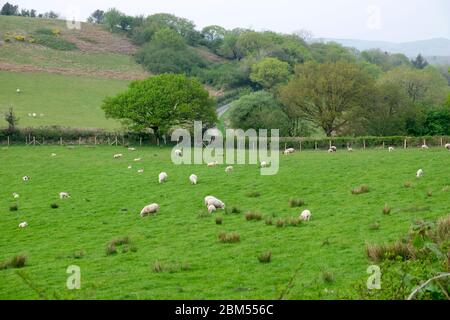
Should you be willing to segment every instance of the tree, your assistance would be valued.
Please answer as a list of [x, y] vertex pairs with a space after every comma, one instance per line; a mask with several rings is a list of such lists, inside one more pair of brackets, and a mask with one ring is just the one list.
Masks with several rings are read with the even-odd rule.
[[114, 8], [111, 8], [104, 13], [104, 22], [108, 27], [110, 30], [111, 31], [112, 31], [120, 24], [121, 18], [124, 14], [122, 13], [118, 10]]
[[49, 19], [57, 19], [59, 16], [59, 14], [53, 11], [50, 11], [45, 13], [41, 16], [44, 18]]
[[426, 117], [424, 125], [426, 133], [424, 134], [433, 136], [438, 135], [450, 135], [450, 108], [438, 108], [432, 109], [427, 111]]
[[36, 17], [36, 13], [37, 13], [35, 9], [31, 9], [30, 12], [30, 17], [35, 18]]
[[2, 8], [0, 12], [0, 15], [12, 16], [17, 15], [19, 14], [18, 7], [17, 5], [14, 5], [7, 2]]
[[8, 124], [8, 132], [10, 133], [14, 132], [19, 120], [19, 118], [17, 118], [13, 111], [13, 108], [9, 108], [8, 112], [5, 113], [4, 117]]
[[384, 71], [388, 71], [399, 66], [403, 65], [410, 66], [411, 64], [410, 60], [406, 56], [402, 54], [391, 54], [387, 52], [382, 51], [378, 49], [370, 49], [372, 50], [363, 51], [360, 55], [362, 59], [381, 68]]
[[428, 62], [423, 58], [421, 54], [420, 54], [415, 58], [417, 59], [411, 60], [412, 65], [416, 68], [419, 69], [423, 69], [428, 66]]
[[201, 34], [205, 43], [207, 47], [216, 52], [223, 42], [224, 38], [227, 33], [226, 29], [220, 26], [214, 25], [210, 26], [208, 26], [203, 28], [201, 32]]
[[259, 61], [252, 66], [251, 69], [250, 79], [254, 82], [259, 84], [266, 89], [272, 88], [276, 85], [287, 81], [290, 74], [289, 64], [281, 61], [275, 58], [266, 58]]
[[102, 108], [108, 118], [120, 119], [134, 130], [141, 131], [147, 129], [152, 129], [157, 138], [166, 133], [175, 126], [187, 126], [195, 120], [202, 121], [207, 125], [212, 126], [217, 120], [214, 104], [208, 93], [196, 79], [187, 77], [183, 75], [164, 74], [159, 76], [151, 77], [145, 80], [135, 81], [130, 84], [128, 90], [113, 97], [105, 98]]
[[367, 72], [358, 65], [354, 63], [343, 61], [336, 62], [328, 62], [321, 64], [314, 62], [308, 62], [303, 65], [296, 66], [294, 78], [289, 81], [289, 83], [281, 88], [280, 93], [281, 100], [287, 105], [298, 109], [299, 113], [307, 120], [322, 128], [327, 136], [331, 136], [348, 123], [353, 110], [364, 105], [373, 89], [374, 82]]
[[100, 24], [104, 22], [105, 11], [97, 9], [92, 13], [88, 19], [88, 22], [96, 24]]
[[288, 119], [285, 113], [282, 111], [281, 106], [269, 92], [263, 91], [259, 91], [242, 97], [233, 103], [230, 117], [231, 125], [235, 128], [244, 129], [242, 130], [253, 129], [257, 130], [262, 129], [280, 129], [280, 135], [284, 135], [288, 134]]

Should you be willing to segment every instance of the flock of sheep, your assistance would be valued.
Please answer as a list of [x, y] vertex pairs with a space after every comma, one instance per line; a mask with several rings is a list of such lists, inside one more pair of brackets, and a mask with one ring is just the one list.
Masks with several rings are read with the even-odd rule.
[[[214, 213], [218, 209], [225, 209], [225, 203], [213, 196], [207, 196], [203, 199], [207, 209], [210, 214]], [[156, 202], [146, 206], [141, 210], [140, 215], [142, 217], [149, 215], [155, 215], [160, 208], [160, 207]], [[301, 213], [299, 218], [303, 221], [309, 221], [312, 215], [310, 211], [306, 209]], [[163, 183], [167, 181], [169, 175], [165, 172], [161, 172], [158, 176], [158, 182]], [[198, 182], [198, 176], [192, 173], [189, 177], [189, 181], [192, 185], [196, 185]], [[70, 194], [67, 192], [59, 192], [59, 199], [66, 199], [70, 198]], [[295, 148], [286, 148], [283, 152], [284, 155], [289, 155], [295, 153]], [[419, 169], [416, 173], [416, 177], [419, 178], [423, 177], [424, 173], [423, 169]], [[224, 169], [226, 173], [231, 173], [233, 170], [233, 166], [228, 166]], [[337, 147], [331, 146], [328, 151], [329, 153], [333, 153], [337, 152]], [[261, 168], [267, 167], [270, 165], [265, 161], [261, 161], [260, 166]], [[217, 161], [208, 163], [207, 164], [208, 167], [214, 167], [218, 165]], [[25, 221], [19, 224], [19, 228], [25, 228], [29, 224]], [[175, 150], [174, 153], [181, 158], [182, 154], [182, 150]], [[123, 154], [115, 154], [112, 158], [118, 159], [123, 157]], [[14, 199], [17, 199], [21, 196], [15, 192], [12, 194]], [[22, 179], [25, 182], [29, 181], [30, 177], [28, 176], [23, 176]], [[424, 144], [420, 147], [423, 149], [429, 149], [428, 145]], [[450, 150], [450, 143], [445, 144], [445, 149]], [[389, 147], [387, 151], [392, 152], [395, 151], [394, 147]], [[133, 160], [136, 162], [143, 160], [140, 157]], [[350, 153], [354, 150], [350, 147], [346, 147]], [[145, 169], [139, 169], [137, 173], [143, 173]], [[136, 148], [128, 148], [129, 151], [136, 151]], [[52, 153], [51, 156], [55, 157], [56, 153]], [[128, 169], [132, 168], [131, 164]]]

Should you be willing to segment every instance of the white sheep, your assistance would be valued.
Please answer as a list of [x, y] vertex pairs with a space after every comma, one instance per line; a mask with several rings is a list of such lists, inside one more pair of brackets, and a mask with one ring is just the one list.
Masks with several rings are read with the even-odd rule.
[[450, 143], [446, 143], [448, 144], [445, 144], [445, 148], [449, 150], [450, 150]]
[[330, 148], [329, 150], [328, 148], [328, 153], [335, 153], [336, 151], [335, 150]]
[[24, 228], [28, 226], [28, 224], [25, 220], [23, 223], [22, 221], [19, 225], [19, 228]]
[[130, 165], [129, 164], [128, 169], [132, 169], [132, 166]]
[[416, 174], [416, 177], [419, 178], [423, 177], [424, 173], [425, 172], [421, 169], [419, 169]]
[[423, 149], [429, 149], [429, 147], [425, 144], [424, 144], [420, 147]]
[[144, 169], [140, 169], [136, 172], [140, 173], [144, 173]]
[[142, 158], [136, 158], [135, 157], [134, 162], [138, 162], [142, 160]]
[[17, 199], [21, 196], [19, 194], [14, 192], [13, 194], [12, 194], [14, 199]]
[[182, 157], [183, 153], [182, 150], [178, 149], [177, 148], [174, 152], [175, 155], [179, 157]]
[[301, 213], [300, 218], [303, 221], [309, 221], [311, 217], [311, 212], [309, 210], [305, 210]]
[[260, 164], [261, 169], [262, 168], [264, 168], [268, 167], [268, 163], [266, 161], [262, 161]]
[[191, 174], [189, 178], [190, 183], [194, 185], [196, 185], [198, 180], [198, 179], [197, 175], [193, 174]]
[[36, 113], [32, 113], [32, 117], [36, 117], [38, 115]]
[[288, 155], [295, 152], [295, 149], [293, 148], [287, 148], [289, 149], [285, 149], [284, 153], [283, 151], [284, 155]]
[[289, 151], [285, 150], [283, 152], [284, 155], [288, 155], [291, 153]]
[[152, 215], [156, 214], [159, 209], [160, 208], [158, 204], [154, 203], [146, 206], [141, 210], [140, 215], [141, 217], [145, 217], [147, 215]]
[[21, 178], [23, 179], [21, 180], [25, 181], [29, 181], [30, 177], [29, 176], [25, 176]]
[[123, 157], [123, 154], [116, 154], [112, 157], [115, 159], [117, 159]]
[[70, 198], [70, 197], [69, 193], [65, 192], [60, 192], [59, 195], [60, 199], [65, 199]]
[[158, 177], [159, 177], [158, 179], [159, 183], [161, 183], [166, 182], [167, 178], [168, 178], [168, 176], [166, 172], [161, 172]]
[[216, 211], [216, 207], [212, 204], [210, 205], [208, 205], [208, 212], [211, 214]]
[[228, 173], [232, 172], [234, 168], [232, 167], [234, 166], [228, 166], [227, 168], [226, 166], [225, 172]]
[[210, 167], [214, 167], [218, 165], [218, 162], [216, 161], [212, 162], [207, 163], [207, 166]]
[[213, 196], [208, 196], [204, 198], [205, 202], [205, 205], [208, 207], [212, 205], [216, 207], [214, 208], [221, 209], [225, 209], [225, 204], [220, 200]]
[[19, 93], [17, 94], [21, 93], [21, 89], [18, 88], [16, 91], [16, 93]]
[[130, 151], [136, 151], [136, 148], [130, 147], [127, 149]]
[[347, 147], [347, 151], [349, 152], [353, 152], [353, 148], [351, 147]]
[[56, 155], [56, 153], [52, 153], [51, 156], [51, 157], [55, 157]]
[[208, 205], [208, 201], [212, 199], [217, 199], [213, 196], [207, 196], [204, 198], [204, 202], [207, 207]]

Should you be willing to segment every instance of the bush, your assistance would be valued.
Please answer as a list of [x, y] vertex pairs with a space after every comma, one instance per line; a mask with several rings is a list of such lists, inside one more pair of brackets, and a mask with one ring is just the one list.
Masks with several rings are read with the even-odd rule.
[[162, 272], [173, 273], [180, 272], [190, 270], [191, 268], [189, 264], [190, 263], [185, 262], [181, 263], [177, 262], [171, 263], [162, 263], [162, 262], [158, 260], [156, 261], [155, 261], [152, 268], [153, 272], [158, 273], [164, 273]]
[[370, 191], [369, 187], [366, 185], [362, 185], [360, 186], [355, 188], [350, 192], [353, 194], [357, 195], [367, 193]]
[[240, 237], [239, 233], [235, 232], [228, 233], [222, 232], [221, 232], [218, 237], [220, 242], [227, 243], [235, 243], [240, 242]]
[[251, 221], [254, 220], [258, 221], [262, 220], [262, 214], [257, 212], [248, 212], [245, 214], [245, 218], [247, 221]]
[[120, 237], [122, 238], [118, 238], [114, 239], [107, 244], [106, 250], [106, 254], [108, 255], [112, 255], [117, 253], [117, 247], [120, 246], [122, 247], [122, 253], [125, 253], [129, 251], [135, 252], [137, 251], [137, 247], [132, 243], [129, 237]]
[[12, 205], [11, 205], [9, 209], [11, 212], [18, 211], [18, 205], [16, 204]]
[[262, 253], [258, 255], [258, 258], [259, 262], [264, 263], [269, 263], [271, 261], [272, 253], [271, 251], [267, 251], [267, 252]]
[[76, 50], [78, 49], [76, 45], [74, 43], [70, 42], [65, 39], [56, 36], [52, 34], [53, 35], [43, 34], [35, 34], [33, 38], [35, 43], [52, 49], [64, 51], [69, 51]]
[[25, 266], [28, 258], [27, 257], [27, 256], [23, 254], [19, 254], [19, 255], [14, 256], [11, 258], [2, 262], [0, 262], [0, 270], [11, 268], [21, 268]]
[[53, 209], [55, 209], [59, 208], [59, 205], [55, 203], [53, 203], [49, 206]]
[[289, 201], [289, 205], [291, 208], [300, 207], [301, 207], [305, 205], [305, 202], [301, 199], [297, 199], [291, 198]]
[[401, 241], [397, 241], [393, 244], [377, 245], [366, 245], [366, 254], [372, 261], [376, 262], [380, 262], [384, 260], [394, 260], [398, 258], [405, 260], [413, 259], [415, 257], [416, 253], [413, 247], [408, 244], [406, 244]]
[[391, 208], [388, 204], [384, 204], [386, 205], [384, 206], [382, 211], [384, 215], [389, 215], [391, 212]]
[[216, 217], [215, 221], [217, 225], [222, 225], [223, 219], [223, 218], [219, 216], [217, 217]]

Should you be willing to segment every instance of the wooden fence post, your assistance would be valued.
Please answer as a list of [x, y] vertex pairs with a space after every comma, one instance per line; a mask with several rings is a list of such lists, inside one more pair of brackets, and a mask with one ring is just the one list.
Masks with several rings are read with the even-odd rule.
[[140, 146], [142, 146], [142, 137], [140, 137]]
[[61, 136], [60, 138], [60, 146], [64, 145], [63, 144], [63, 140]]
[[97, 137], [95, 134], [94, 139], [94, 145], [97, 145]]
[[363, 140], [363, 148], [365, 151], [366, 147], [366, 142], [364, 138]]
[[443, 145], [443, 139], [441, 136], [440, 141], [441, 148]]
[[383, 149], [385, 149], [385, 141], [383, 141], [382, 146]]
[[10, 145], [10, 136], [7, 137], [7, 143], [9, 147]]
[[79, 137], [78, 142], [79, 145], [81, 145], [81, 137]]
[[300, 151], [302, 151], [302, 140], [300, 140], [299, 145]]
[[317, 150], [317, 141], [315, 141], [315, 150]]
[[407, 149], [407, 139], [405, 139], [404, 142], [404, 149]]
[[34, 135], [33, 137], [33, 144], [35, 147], [36, 144], [36, 140]]

